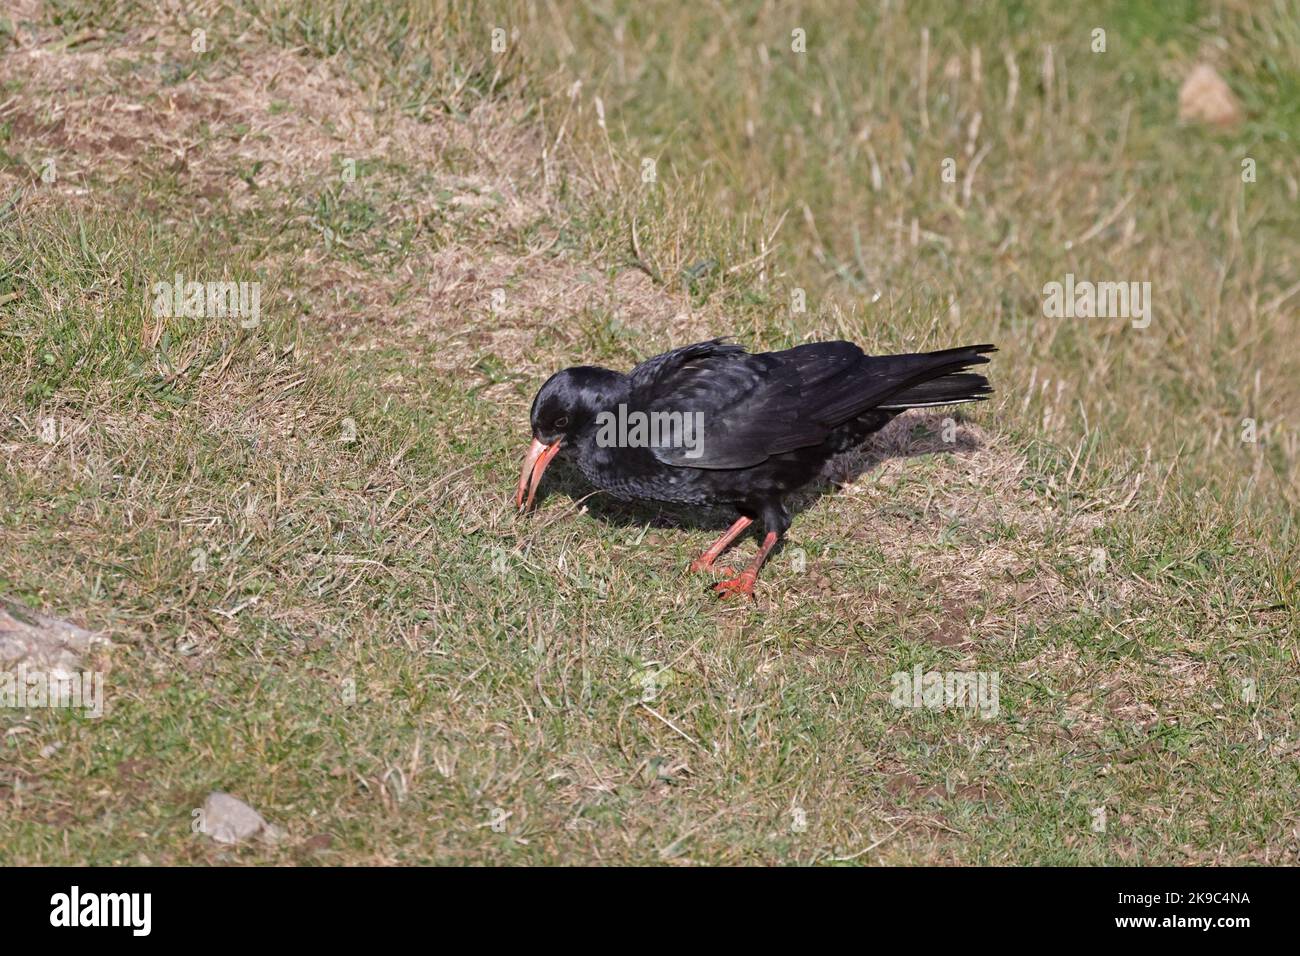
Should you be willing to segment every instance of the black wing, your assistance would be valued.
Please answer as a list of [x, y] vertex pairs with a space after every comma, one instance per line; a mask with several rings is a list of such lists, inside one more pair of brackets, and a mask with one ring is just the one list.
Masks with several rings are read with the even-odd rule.
[[651, 448], [656, 459], [670, 465], [711, 469], [744, 468], [759, 464], [771, 456], [824, 442], [832, 429], [910, 387], [988, 360], [977, 353], [991, 349], [988, 345], [921, 354], [871, 357], [850, 342], [813, 343], [776, 353], [749, 354], [741, 347], [717, 339], [677, 349], [651, 359], [631, 371], [630, 408], [651, 413], [694, 415], [702, 428], [701, 440], [694, 444], [671, 443]]

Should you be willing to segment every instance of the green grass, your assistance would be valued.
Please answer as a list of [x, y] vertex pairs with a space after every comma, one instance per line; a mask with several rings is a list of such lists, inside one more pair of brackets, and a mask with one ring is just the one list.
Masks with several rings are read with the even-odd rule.
[[[146, 3], [55, 3], [35, 23], [1, 24], [0, 117], [0, 592], [109, 634], [107, 717], [0, 710], [0, 863], [932, 863], [1111, 864], [1294, 863], [1297, 435], [1296, 285], [1300, 35], [1294, 4], [1106, 4], [1081, 14], [1042, 2], [998, 6], [813, 4], [792, 16], [776, 3], [531, 6], [253, 0], [200, 7], [180, 21]], [[832, 335], [886, 351], [996, 340], [993, 402], [955, 415], [971, 444], [953, 453], [934, 418], [891, 435], [885, 460], [839, 491], [809, 500], [750, 607], [719, 606], [683, 568], [713, 535], [686, 516], [592, 499], [573, 474], [557, 467], [537, 516], [516, 520], [510, 499], [533, 390], [555, 368], [584, 362], [626, 367], [671, 345], [728, 332], [764, 349]], [[262, 281], [263, 323], [154, 318], [148, 290], [174, 274]], [[1065, 275], [1152, 282], [1154, 322], [1045, 319], [1041, 288]], [[891, 674], [914, 668], [999, 674], [998, 717], [890, 707]], [[191, 813], [214, 788], [236, 793], [289, 833], [282, 844], [222, 850], [190, 831]], [[1177, 124], [1178, 85], [1205, 46], [1247, 111], [1231, 132]], [[64, 51], [48, 73], [22, 65], [22, 44]], [[491, 50], [493, 28], [520, 31], [504, 53]], [[1263, 441], [1240, 442], [1242, 418], [1256, 419]], [[922, 30], [928, 30], [924, 110], [919, 85]], [[190, 54], [194, 27], [208, 29], [208, 52]], [[1107, 53], [1089, 51], [1094, 26], [1107, 29]], [[790, 51], [792, 29], [807, 30], [807, 53]], [[108, 93], [142, 108], [109, 113]], [[38, 135], [61, 104], [59, 133]], [[49, 154], [61, 178], [38, 180]]]

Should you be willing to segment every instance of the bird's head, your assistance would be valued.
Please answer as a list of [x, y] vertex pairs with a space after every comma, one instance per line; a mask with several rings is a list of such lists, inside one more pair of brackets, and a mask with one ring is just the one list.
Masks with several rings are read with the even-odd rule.
[[533, 440], [526, 453], [517, 489], [516, 502], [518, 509], [524, 510], [531, 506], [545, 469], [564, 447], [574, 447], [584, 432], [594, 427], [597, 415], [617, 402], [626, 389], [626, 376], [610, 370], [592, 366], [577, 366], [555, 373], [539, 390], [533, 402], [530, 417]]

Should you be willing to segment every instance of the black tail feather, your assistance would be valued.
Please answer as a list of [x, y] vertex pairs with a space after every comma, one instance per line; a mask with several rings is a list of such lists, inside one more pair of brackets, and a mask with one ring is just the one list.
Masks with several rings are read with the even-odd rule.
[[935, 406], [985, 400], [994, 390], [983, 375], [971, 373], [956, 373], [929, 381], [892, 396], [878, 407], [890, 410]]
[[988, 363], [985, 353], [998, 351], [991, 343], [943, 350], [916, 357], [926, 359], [927, 368], [906, 387], [891, 395], [877, 407], [889, 410], [936, 406], [984, 400], [994, 391], [985, 376], [965, 371], [970, 367]]

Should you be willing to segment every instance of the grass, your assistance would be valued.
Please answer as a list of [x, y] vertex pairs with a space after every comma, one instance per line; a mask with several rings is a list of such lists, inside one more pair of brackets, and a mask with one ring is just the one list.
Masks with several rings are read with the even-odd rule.
[[[108, 716], [0, 710], [0, 861], [7, 863], [1295, 863], [1296, 753], [1296, 313], [1299, 21], [1289, 4], [1105, 4], [1083, 15], [1040, 2], [997, 8], [816, 3], [792, 18], [778, 4], [513, 6], [366, 2], [197, 4], [181, 18], [150, 3], [22, 3], [0, 27], [0, 448], [0, 593], [107, 633]], [[836, 335], [882, 352], [996, 340], [994, 401], [953, 415], [958, 441], [944, 443], [945, 415], [908, 417], [838, 468], [839, 488], [809, 496], [753, 607], [718, 606], [683, 568], [712, 535], [698, 516], [611, 504], [558, 468], [534, 519], [516, 520], [510, 498], [532, 393], [550, 371], [579, 362], [624, 367], [675, 344], [734, 331], [759, 348]], [[1154, 321], [1045, 319], [1041, 287], [1066, 275], [1152, 282]], [[150, 290], [179, 272], [188, 279], [261, 281], [262, 322], [154, 317]], [[998, 717], [890, 706], [891, 676], [915, 668], [998, 674]], [[235, 793], [289, 833], [279, 845], [220, 848], [191, 831], [192, 812], [214, 788]], [[1201, 58], [1215, 63], [1245, 106], [1244, 123], [1222, 132], [1176, 122], [1180, 78]], [[1107, 52], [1090, 51], [1093, 27], [1107, 29]]]

